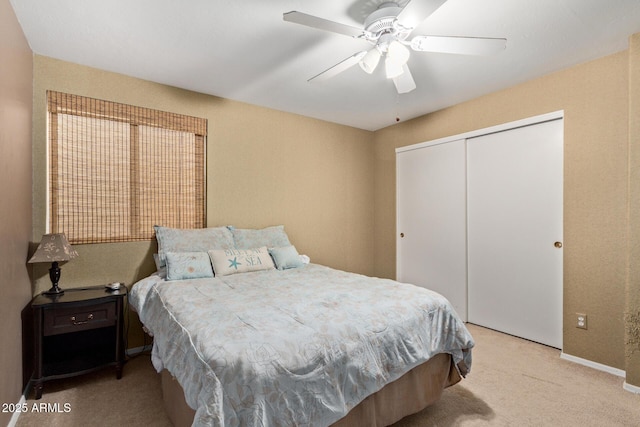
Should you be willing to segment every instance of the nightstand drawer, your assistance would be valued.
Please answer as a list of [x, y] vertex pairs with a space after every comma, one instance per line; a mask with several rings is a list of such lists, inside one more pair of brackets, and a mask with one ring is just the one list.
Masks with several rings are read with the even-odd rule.
[[43, 335], [47, 336], [100, 328], [116, 324], [116, 302], [105, 303], [83, 307], [44, 309], [43, 330]]

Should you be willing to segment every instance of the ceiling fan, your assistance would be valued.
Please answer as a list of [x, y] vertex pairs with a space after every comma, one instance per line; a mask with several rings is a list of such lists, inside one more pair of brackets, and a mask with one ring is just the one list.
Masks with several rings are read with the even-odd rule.
[[379, 5], [377, 9], [366, 18], [362, 29], [299, 12], [293, 11], [283, 14], [283, 20], [368, 41], [374, 46], [370, 49], [358, 52], [326, 70], [309, 79], [309, 81], [322, 81], [334, 76], [357, 64], [366, 72], [371, 74], [377, 66], [381, 58], [384, 57], [386, 76], [393, 80], [398, 93], [406, 93], [415, 89], [416, 85], [407, 64], [410, 54], [409, 46], [413, 51], [479, 55], [491, 54], [506, 48], [506, 38], [417, 35], [409, 39], [411, 32], [423, 21], [439, 8], [446, 0], [411, 0], [402, 8], [395, 2], [385, 2]]

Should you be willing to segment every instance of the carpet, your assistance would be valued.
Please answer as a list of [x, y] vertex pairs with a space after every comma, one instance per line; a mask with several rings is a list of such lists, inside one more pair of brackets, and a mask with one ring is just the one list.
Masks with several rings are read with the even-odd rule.
[[[559, 350], [471, 324], [467, 325], [477, 344], [474, 349], [472, 371], [462, 382], [445, 390], [440, 401], [428, 408], [396, 423], [393, 427], [502, 426], [640, 426], [640, 396], [623, 390], [622, 378], [561, 359]], [[121, 380], [116, 380], [114, 369], [107, 369], [74, 378], [46, 382], [42, 399], [35, 401], [31, 395], [27, 402], [27, 411], [19, 417], [17, 427], [40, 426], [138, 426], [167, 427], [171, 425], [162, 406], [159, 377], [153, 368], [148, 354], [141, 354], [128, 360]]]

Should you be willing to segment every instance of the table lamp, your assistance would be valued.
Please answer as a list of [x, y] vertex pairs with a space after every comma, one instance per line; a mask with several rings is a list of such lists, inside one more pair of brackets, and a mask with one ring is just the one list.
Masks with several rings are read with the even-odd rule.
[[47, 291], [43, 292], [44, 295], [60, 295], [65, 292], [58, 285], [61, 273], [58, 262], [65, 261], [75, 258], [79, 255], [71, 246], [63, 233], [57, 233], [53, 234], [44, 234], [35, 252], [28, 263], [52, 262], [52, 266], [49, 270], [49, 275], [53, 286]]

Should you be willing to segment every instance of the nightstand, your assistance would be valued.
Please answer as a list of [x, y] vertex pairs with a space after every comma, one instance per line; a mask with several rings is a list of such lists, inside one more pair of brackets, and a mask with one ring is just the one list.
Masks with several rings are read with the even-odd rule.
[[123, 306], [127, 291], [126, 286], [121, 286], [119, 290], [113, 291], [107, 289], [103, 286], [89, 288], [75, 289], [65, 289], [64, 294], [55, 296], [39, 295], [32, 300], [34, 345], [34, 371], [32, 379], [37, 399], [41, 398], [44, 381], [79, 375], [108, 366], [116, 366], [116, 379], [121, 379], [124, 362], [123, 323]]

